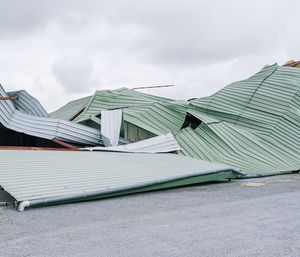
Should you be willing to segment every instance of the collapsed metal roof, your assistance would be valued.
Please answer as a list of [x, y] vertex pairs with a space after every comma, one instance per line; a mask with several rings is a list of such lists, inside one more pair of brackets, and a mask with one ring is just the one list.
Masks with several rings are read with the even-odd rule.
[[[4, 101], [0, 101], [0, 123], [9, 129], [42, 138], [63, 140], [88, 146], [102, 143], [100, 129], [105, 134], [105, 147], [86, 148], [83, 152], [32, 151], [2, 150], [0, 156], [1, 167], [0, 174], [0, 185], [20, 202], [19, 209], [26, 207], [94, 199], [136, 192], [146, 191], [219, 179], [234, 178], [240, 175], [239, 169], [249, 177], [287, 173], [300, 170], [300, 139], [299, 135], [300, 121], [300, 71], [297, 62], [292, 62], [284, 66], [272, 65], [266, 67], [248, 79], [230, 84], [212, 96], [184, 101], [177, 101], [141, 93], [127, 88], [98, 91], [92, 96], [72, 101], [53, 113], [51, 119], [37, 100], [24, 91], [6, 93], [0, 86], [0, 96], [5, 97]], [[132, 143], [128, 141], [130, 137], [120, 137], [123, 122], [138, 131], [143, 130], [143, 141]], [[115, 153], [118, 152], [174, 152], [178, 154]], [[19, 99], [15, 102], [10, 100], [9, 96]], [[120, 142], [130, 143], [125, 145], [116, 145]], [[86, 124], [97, 128], [88, 127], [79, 123]]]
[[[42, 116], [43, 111], [40, 104], [36, 102], [37, 100], [21, 91], [11, 95], [17, 95], [21, 101], [16, 104], [11, 100], [0, 101], [0, 123], [7, 128], [18, 132], [37, 137], [52, 140], [56, 139], [68, 142], [71, 142], [86, 145], [98, 145], [101, 141], [101, 134], [99, 130], [65, 120], [47, 117]], [[1, 85], [0, 86], [0, 96], [5, 97], [9, 97]]]
[[[171, 100], [165, 98], [152, 95], [146, 94], [125, 88], [121, 88], [114, 90], [108, 90], [96, 91], [92, 97], [87, 104], [82, 113], [79, 114], [75, 119], [75, 121], [80, 122], [90, 119], [90, 116], [96, 116], [100, 114], [102, 110], [116, 109], [135, 106], [148, 105], [155, 102]], [[50, 115], [55, 116], [55, 112]]]
[[184, 122], [186, 114], [186, 111], [190, 103], [187, 101], [176, 101], [169, 99], [138, 92], [137, 91], [125, 88], [121, 88], [114, 90], [108, 90], [96, 91], [93, 97], [89, 98], [89, 102], [86, 102], [87, 98], [75, 100], [68, 103], [56, 111], [50, 114], [53, 117], [57, 117], [68, 118], [76, 116], [75, 121], [80, 123], [87, 120], [91, 120], [100, 123], [101, 115], [101, 111], [119, 109], [123, 109], [123, 120], [142, 128], [156, 135], [161, 135], [170, 132], [179, 132]]
[[227, 166], [208, 162], [186, 157], [172, 154], [141, 154], [123, 153], [103, 152], [43, 151], [34, 151], [0, 150], [0, 161], [1, 165], [0, 176], [0, 185], [19, 202], [19, 210], [23, 211], [24, 207], [37, 206], [95, 199], [118, 195], [172, 187], [197, 183], [208, 181], [234, 178], [240, 175], [239, 171]]
[[171, 102], [162, 102], [156, 103], [146, 106], [140, 106], [129, 108], [124, 109], [124, 120], [132, 124], [148, 131], [156, 135], [161, 135], [170, 132], [179, 132], [182, 127], [185, 120], [187, 108], [189, 103], [185, 101], [173, 101]]
[[[209, 97], [199, 98], [188, 101], [175, 101], [168, 99], [159, 98], [127, 89], [122, 89], [107, 91], [97, 91], [84, 110], [74, 121], [80, 122], [89, 119], [100, 122], [100, 111], [118, 108], [123, 108], [123, 120], [138, 127], [150, 132], [154, 135], [162, 135], [172, 131], [181, 148], [178, 153], [195, 158], [225, 163], [242, 169], [249, 176], [262, 176], [293, 172], [300, 169], [300, 139], [298, 133], [300, 126], [300, 70], [293, 67], [298, 67], [299, 62], [292, 62], [284, 66], [272, 65], [266, 67], [248, 79], [233, 83]], [[199, 121], [193, 123], [186, 122], [188, 116]]]
[[283, 67], [276, 64], [265, 68], [248, 79], [231, 84], [209, 97], [196, 99], [191, 101], [193, 108], [191, 112], [203, 122], [200, 127], [192, 131], [190, 129], [182, 130], [176, 137], [180, 144], [184, 155], [211, 161], [217, 161], [238, 167], [246, 172], [248, 176], [260, 176], [292, 172], [300, 169], [300, 139], [299, 135], [300, 121], [300, 72], [299, 68]]
[[86, 106], [90, 101], [92, 98], [92, 96], [87, 96], [89, 97], [86, 97], [74, 100], [70, 102], [61, 107], [57, 110], [51, 113], [50, 112], [50, 116], [54, 118], [58, 118], [67, 120], [71, 120], [75, 118]]

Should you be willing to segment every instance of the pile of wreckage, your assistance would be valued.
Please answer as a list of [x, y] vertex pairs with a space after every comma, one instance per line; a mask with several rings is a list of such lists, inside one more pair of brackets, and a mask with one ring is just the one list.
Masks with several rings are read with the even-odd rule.
[[289, 62], [282, 66], [275, 64], [264, 68], [248, 79], [230, 84], [212, 96], [181, 101], [158, 97], [127, 88], [96, 91], [93, 95], [69, 102], [53, 113], [48, 114], [38, 101], [25, 91], [7, 92], [0, 86], [0, 159], [1, 163], [0, 178], [0, 186], [15, 199], [18, 210], [30, 207], [97, 199], [114, 196], [218, 180], [264, 176], [296, 172], [300, 170], [300, 75], [299, 62]]

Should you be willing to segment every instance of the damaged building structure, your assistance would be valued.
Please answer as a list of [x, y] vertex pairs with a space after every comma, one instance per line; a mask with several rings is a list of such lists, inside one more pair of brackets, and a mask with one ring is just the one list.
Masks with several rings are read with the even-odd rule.
[[29, 207], [96, 199], [136, 192], [140, 192], [217, 180], [265, 176], [295, 172], [300, 170], [300, 139], [298, 135], [300, 126], [300, 75], [299, 62], [289, 62], [282, 66], [276, 64], [265, 67], [250, 78], [230, 84], [211, 96], [186, 100], [175, 100], [147, 94], [132, 89], [100, 90], [89, 96], [71, 101], [49, 115], [38, 101], [24, 90], [6, 93], [0, 86], [0, 142], [1, 146], [0, 155], [2, 167], [0, 174], [0, 186], [16, 199], [19, 210]]

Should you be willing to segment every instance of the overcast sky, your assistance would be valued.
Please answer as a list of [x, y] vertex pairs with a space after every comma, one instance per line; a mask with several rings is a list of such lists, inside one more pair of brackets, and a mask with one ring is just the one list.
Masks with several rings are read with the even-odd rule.
[[53, 111], [72, 99], [92, 94], [96, 90], [113, 88], [174, 84], [175, 88], [142, 91], [178, 99], [185, 99], [210, 95], [231, 82], [249, 77], [266, 64], [281, 63], [291, 59], [300, 60], [299, 40], [300, 36], [300, 1], [230, 0], [209, 1], [195, 0], [176, 1], [172, 0], [133, 0], [112, 0], [108, 1], [94, 0], [17, 0], [0, 0], [1, 11], [0, 20], [0, 82], [7, 91], [25, 89], [40, 100], [48, 111]]

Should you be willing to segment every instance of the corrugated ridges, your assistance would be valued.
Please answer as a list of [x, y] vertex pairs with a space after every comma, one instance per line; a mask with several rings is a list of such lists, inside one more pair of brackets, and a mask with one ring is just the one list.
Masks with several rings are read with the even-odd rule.
[[[198, 160], [172, 154], [142, 154], [95, 152], [78, 152], [34, 151], [0, 150], [0, 157], [1, 168], [0, 173], [0, 182], [2, 187], [19, 201], [39, 199], [45, 199], [52, 197], [72, 196], [74, 194], [81, 194], [82, 200], [85, 200], [85, 196], [91, 192], [102, 190], [102, 194], [109, 192], [116, 192], [121, 189], [127, 188], [128, 190], [148, 185], [159, 184], [165, 181], [169, 181], [178, 180], [189, 177], [208, 175], [220, 172], [224, 172], [223, 178], [234, 171], [231, 167]], [[235, 173], [235, 177], [239, 174]]]
[[169, 99], [152, 95], [146, 94], [125, 88], [119, 88], [121, 89], [111, 90], [96, 91], [95, 93], [86, 106], [84, 110], [75, 120], [77, 122], [81, 122], [90, 118], [90, 114], [96, 116], [100, 114], [102, 110], [106, 110], [123, 108], [135, 106], [146, 106], [153, 103], [163, 101], [168, 101]]
[[111, 151], [124, 152], [153, 153], [157, 153], [170, 152], [179, 151], [180, 147], [173, 135], [172, 133], [168, 133], [168, 134], [154, 137], [137, 142], [124, 145], [115, 146], [109, 147], [95, 147], [85, 148], [81, 150], [98, 151]]
[[122, 109], [117, 109], [115, 110], [101, 111], [101, 132], [103, 141], [105, 146], [114, 146], [118, 145], [119, 140], [122, 121]]
[[[7, 128], [18, 132], [23, 133], [34, 136], [51, 140], [56, 139], [64, 141], [76, 143], [80, 144], [95, 145], [101, 143], [101, 134], [99, 130], [95, 129], [82, 125], [59, 119], [44, 117], [36, 116], [24, 113], [16, 109], [12, 101], [9, 100], [5, 101], [0, 101], [0, 123]], [[0, 87], [0, 95], [3, 96], [8, 96], [1, 85]]]
[[188, 105], [188, 102], [168, 102], [164, 103], [162, 102], [149, 105], [145, 108], [144, 107], [140, 107], [124, 109], [124, 120], [139, 127], [151, 132], [156, 135], [164, 134], [170, 132], [179, 132], [184, 122]]
[[86, 97], [74, 100], [66, 104], [57, 110], [51, 113], [50, 114], [51, 117], [65, 119], [65, 120], [69, 120], [74, 117], [82, 110], [84, 109], [89, 102], [91, 100], [92, 96], [87, 96], [89, 97]]
[[182, 147], [182, 153], [198, 158], [226, 163], [240, 168], [250, 176], [259, 176], [290, 172], [300, 170], [300, 140], [299, 136], [300, 118], [300, 70], [294, 68], [272, 65], [262, 70], [247, 80], [233, 83], [211, 96], [203, 99], [191, 100], [192, 106], [189, 111], [193, 115], [203, 121], [202, 125], [194, 131], [190, 129], [182, 130], [176, 137]]
[[29, 94], [24, 90], [22, 90], [18, 91], [8, 92], [7, 95], [13, 97], [18, 97], [18, 100], [14, 101], [13, 102], [13, 103], [17, 109], [21, 112], [32, 115], [37, 116], [43, 117], [47, 117], [49, 116], [47, 112], [43, 107], [38, 100]]

